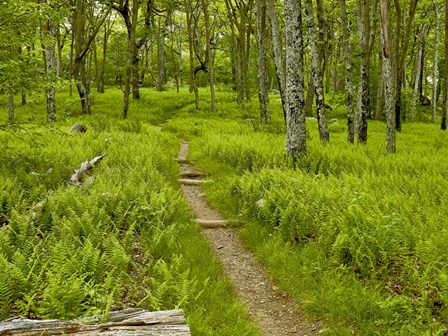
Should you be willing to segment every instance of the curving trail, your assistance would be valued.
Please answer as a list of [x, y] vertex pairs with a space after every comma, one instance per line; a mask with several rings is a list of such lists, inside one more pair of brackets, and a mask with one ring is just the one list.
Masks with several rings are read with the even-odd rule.
[[256, 260], [252, 254], [245, 249], [235, 232], [231, 229], [226, 227], [226, 222], [217, 211], [212, 208], [205, 202], [203, 193], [200, 187], [205, 175], [197, 170], [195, 166], [188, 162], [187, 158], [189, 151], [189, 142], [183, 141], [177, 158], [180, 168], [180, 180], [184, 194], [196, 214], [198, 223], [203, 227], [203, 235], [210, 243], [227, 276], [231, 279], [238, 294], [249, 307], [251, 316], [258, 322], [263, 335], [276, 336], [297, 335], [306, 336], [319, 335], [317, 326], [305, 320], [304, 316], [295, 309], [294, 302], [288, 294], [281, 292], [264, 272], [262, 267]]

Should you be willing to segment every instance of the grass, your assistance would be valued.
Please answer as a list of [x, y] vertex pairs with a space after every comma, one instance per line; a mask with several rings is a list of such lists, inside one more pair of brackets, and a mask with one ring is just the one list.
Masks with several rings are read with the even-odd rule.
[[[131, 105], [129, 121], [119, 120], [121, 96], [117, 90], [109, 90], [105, 95], [95, 95], [92, 116], [79, 116], [75, 114], [79, 107], [64, 94], [59, 95], [59, 122], [49, 128], [40, 125], [45, 121], [43, 104], [38, 102], [16, 109], [17, 123], [0, 129], [0, 263], [0, 319], [21, 315], [36, 318], [56, 318], [69, 319], [98, 314], [107, 315], [110, 311], [130, 306], [136, 306], [151, 310], [183, 308], [193, 335], [258, 335], [257, 327], [247, 316], [246, 308], [238, 301], [231, 284], [224, 276], [221, 268], [214, 260], [212, 252], [200, 233], [200, 229], [193, 219], [193, 215], [180, 193], [177, 179], [178, 169], [173, 158], [177, 152], [180, 140], [149, 125], [161, 122], [181, 108], [191, 103], [191, 96], [185, 92], [178, 95], [172, 92], [160, 94], [144, 89], [142, 100]], [[87, 178], [82, 187], [71, 186], [66, 183], [72, 172], [82, 161], [104, 153], [109, 154], [94, 170], [92, 178]], [[88, 132], [84, 134], [70, 134], [66, 132], [75, 121], [88, 125]], [[6, 114], [3, 104], [1, 116]]]

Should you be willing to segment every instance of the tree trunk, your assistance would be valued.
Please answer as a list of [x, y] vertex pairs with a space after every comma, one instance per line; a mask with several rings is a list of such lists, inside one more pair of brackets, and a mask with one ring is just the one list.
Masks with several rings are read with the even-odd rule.
[[98, 58], [98, 54], [97, 47], [98, 47], [96, 43], [94, 43], [93, 46], [93, 51], [94, 53], [93, 60], [95, 68], [95, 76], [96, 88], [97, 92], [100, 92], [100, 83], [99, 79], [100, 75], [100, 68]]
[[285, 123], [286, 123], [286, 91], [285, 87], [286, 83], [285, 70], [285, 63], [283, 57], [282, 40], [279, 27], [277, 15], [275, 10], [274, 1], [276, 0], [267, 0], [267, 14], [269, 18], [270, 24], [270, 31], [271, 35], [274, 58], [275, 67], [278, 86], [280, 92]]
[[24, 106], [27, 104], [26, 93], [27, 92], [23, 90], [21, 93], [21, 105]]
[[367, 144], [367, 127], [368, 129], [367, 118], [370, 113], [369, 108], [369, 79], [370, 57], [370, 0], [358, 0], [358, 5], [360, 12], [358, 16], [358, 24], [360, 31], [361, 58], [360, 77], [360, 81], [358, 93], [358, 99], [357, 118], [356, 116], [357, 124], [356, 131], [359, 144], [360, 143]]
[[412, 105], [410, 110], [410, 114], [409, 116], [410, 120], [414, 120], [415, 115], [416, 111], [417, 105], [422, 95], [422, 73], [423, 65], [424, 39], [426, 39], [426, 27], [427, 26], [423, 25], [416, 56], [414, 86], [413, 90]]
[[386, 134], [386, 148], [389, 153], [396, 153], [396, 143], [394, 109], [394, 86], [392, 66], [392, 54], [390, 25], [389, 0], [381, 0], [381, 18], [383, 38], [382, 40], [383, 54], [384, 81], [385, 85], [385, 109], [387, 125]]
[[395, 7], [397, 15], [397, 29], [396, 33], [395, 50], [396, 56], [395, 60], [396, 66], [396, 85], [395, 89], [396, 93], [395, 112], [395, 116], [396, 120], [395, 122], [397, 131], [401, 131], [402, 126], [401, 125], [402, 121], [401, 110], [401, 98], [403, 82], [405, 79], [405, 69], [406, 59], [410, 36], [411, 32], [411, 28], [417, 6], [418, 0], [412, 0], [410, 6], [410, 11], [407, 20], [405, 33], [401, 41], [401, 23], [402, 17], [400, 5], [400, 0], [394, 0]]
[[323, 86], [323, 77], [321, 55], [323, 55], [323, 51], [320, 51], [317, 42], [316, 30], [313, 12], [312, 0], [305, 0], [305, 10], [307, 18], [307, 24], [309, 35], [309, 39], [311, 50], [311, 70], [314, 84], [316, 99], [316, 106], [320, 140], [324, 142], [329, 142], [329, 133], [327, 125], [325, 109], [325, 100]]
[[434, 1], [434, 7], [436, 15], [436, 19], [435, 42], [434, 52], [433, 73], [433, 92], [432, 96], [433, 100], [432, 105], [432, 123], [436, 125], [437, 119], [437, 100], [438, 78], [438, 57], [440, 33], [440, 15], [437, 4]]
[[133, 47], [132, 64], [132, 91], [133, 99], [140, 99], [140, 82], [139, 84], [140, 76], [140, 58], [138, 54], [137, 46], [136, 45]]
[[8, 118], [9, 122], [13, 123], [15, 119], [14, 110], [14, 93], [12, 89], [10, 87], [8, 95]]
[[101, 63], [99, 71], [98, 82], [98, 93], [104, 93], [105, 91], [104, 86], [104, 82], [105, 68], [107, 57], [107, 48], [110, 31], [105, 27], [103, 38], [103, 42], [102, 55]]
[[46, 32], [48, 39], [45, 46], [45, 63], [46, 73], [49, 83], [46, 89], [46, 96], [47, 122], [52, 123], [56, 121], [56, 96], [55, 83], [57, 74], [56, 65], [55, 41], [56, 29], [59, 29], [53, 21], [47, 20]]
[[76, 0], [73, 13], [73, 47], [74, 51], [73, 62], [73, 75], [78, 91], [81, 102], [82, 112], [84, 114], [90, 114], [90, 91], [86, 70], [86, 57], [93, 41], [99, 30], [110, 13], [110, 7], [104, 12], [104, 16], [98, 21], [94, 27], [92, 27], [88, 35], [86, 32], [86, 16], [84, 12], [88, 9], [85, 7], [86, 3], [82, 0]]
[[376, 104], [375, 119], [379, 121], [381, 121], [383, 117], [383, 105], [384, 83], [384, 77], [383, 56], [383, 52], [380, 52], [379, 55], [378, 62], [379, 60], [378, 71], [378, 83], [377, 87]]
[[285, 0], [284, 3], [286, 27], [286, 152], [292, 159], [295, 165], [299, 155], [306, 154], [306, 128], [304, 108], [304, 87], [303, 64], [303, 45], [301, 0]]
[[267, 64], [266, 47], [265, 43], [266, 39], [266, 0], [257, 0], [257, 31], [258, 53], [258, 61], [257, 65], [258, 75], [258, 91], [260, 110], [260, 119], [263, 124], [269, 123], [270, 119], [269, 102], [268, 87]]
[[214, 79], [214, 56], [212, 48], [213, 35], [212, 37], [210, 20], [209, 9], [208, 9], [210, 5], [209, 1], [201, 0], [203, 10], [205, 25], [206, 52], [206, 54], [208, 61], [208, 70], [211, 99], [211, 108], [212, 112], [216, 112], [217, 108], [216, 107], [215, 88]]
[[189, 92], [194, 92], [195, 96], [195, 106], [198, 111], [200, 109], [199, 98], [198, 90], [196, 84], [196, 78], [194, 62], [194, 46], [193, 42], [194, 34], [194, 26], [192, 20], [192, 15], [193, 15], [190, 0], [185, 0], [186, 15], [187, 25], [187, 30], [189, 47], [190, 63], [190, 85]]
[[305, 113], [307, 117], [312, 117], [313, 115], [313, 108], [314, 92], [315, 90], [314, 85], [313, 76], [310, 69], [309, 75], [308, 73], [307, 89], [305, 103]]
[[448, 101], [448, 49], [448, 6], [446, 3], [445, 8], [445, 71], [444, 75], [445, 79], [445, 85], [444, 100], [442, 110], [442, 114], [441, 127], [442, 131], [447, 129], [447, 123]]
[[136, 32], [138, 16], [139, 8], [139, 0], [133, 0], [132, 3], [131, 17], [127, 20], [126, 24], [128, 36], [128, 49], [127, 64], [125, 74], [125, 84], [123, 105], [122, 116], [123, 120], [127, 118], [129, 106], [129, 99], [131, 88], [132, 75], [133, 73], [132, 69], [135, 61], [136, 53]]
[[56, 48], [57, 52], [56, 64], [55, 70], [56, 68], [56, 76], [59, 77], [61, 76], [62, 70], [62, 55], [63, 43], [61, 40], [61, 38], [60, 29], [59, 24], [54, 30], [56, 41]]
[[350, 40], [350, 35], [349, 24], [346, 11], [345, 0], [339, 0], [340, 7], [341, 13], [342, 26], [343, 42], [344, 49], [345, 69], [345, 89], [347, 93], [347, 122], [348, 130], [347, 141], [350, 143], [354, 143], [354, 117], [353, 94], [352, 71], [351, 55]]
[[[182, 41], [182, 37], [180, 33], [178, 33], [177, 36], [178, 53], [179, 67], [179, 79], [180, 87], [184, 87], [184, 83], [183, 72], [184, 71], [183, 66], [183, 56]], [[179, 27], [182, 27], [183, 25], [182, 21], [180, 21]]]
[[75, 27], [72, 27], [71, 39], [70, 52], [69, 78], [69, 96], [72, 97], [73, 95], [73, 88], [74, 70], [74, 64], [75, 36], [75, 30], [74, 32]]
[[157, 91], [163, 91], [165, 90], [166, 80], [166, 55], [164, 43], [164, 37], [163, 30], [161, 26], [161, 19], [159, 19], [159, 30], [157, 38], [158, 56], [158, 72]]

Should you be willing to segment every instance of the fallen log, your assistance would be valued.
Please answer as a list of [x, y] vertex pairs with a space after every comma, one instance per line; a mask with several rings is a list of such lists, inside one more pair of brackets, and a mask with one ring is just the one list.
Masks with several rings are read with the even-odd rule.
[[21, 318], [10, 319], [4, 322], [0, 322], [0, 335], [24, 335], [28, 336], [47, 335], [97, 335], [120, 336], [128, 335], [167, 336], [186, 336], [191, 334], [185, 318], [181, 310], [176, 310], [152, 312], [137, 308], [131, 308], [120, 311], [111, 312], [106, 322], [102, 323], [102, 316], [88, 318], [77, 321], [47, 320], [32, 320]]
[[204, 184], [202, 183], [211, 182], [208, 180], [203, 180], [185, 179], [179, 179], [179, 182], [184, 185], [195, 185], [193, 186]]
[[227, 226], [228, 222], [225, 220], [210, 220], [200, 219], [196, 219], [196, 221], [201, 227], [206, 228], [222, 228]]
[[73, 174], [70, 179], [68, 183], [72, 185], [76, 185], [81, 184], [86, 174], [107, 155], [107, 152], [106, 154], [99, 156], [96, 157], [90, 161], [86, 160], [86, 161], [82, 163], [80, 169], [75, 169]]

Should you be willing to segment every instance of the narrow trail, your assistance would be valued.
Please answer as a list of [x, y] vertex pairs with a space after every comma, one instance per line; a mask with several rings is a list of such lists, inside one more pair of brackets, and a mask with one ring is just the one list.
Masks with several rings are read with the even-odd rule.
[[294, 306], [294, 302], [288, 294], [281, 292], [264, 272], [262, 267], [256, 260], [253, 255], [244, 248], [236, 233], [231, 229], [226, 227], [225, 222], [219, 213], [208, 205], [204, 199], [204, 195], [199, 185], [204, 182], [205, 175], [197, 170], [195, 166], [188, 162], [187, 158], [189, 151], [189, 142], [183, 141], [177, 158], [180, 168], [180, 180], [184, 194], [196, 214], [198, 223], [203, 227], [203, 235], [208, 240], [214, 251], [216, 256], [221, 263], [227, 276], [231, 279], [238, 294], [249, 307], [251, 316], [258, 322], [263, 335], [276, 336], [298, 335], [305, 336], [319, 335], [317, 326], [305, 320], [304, 316], [298, 312]]

